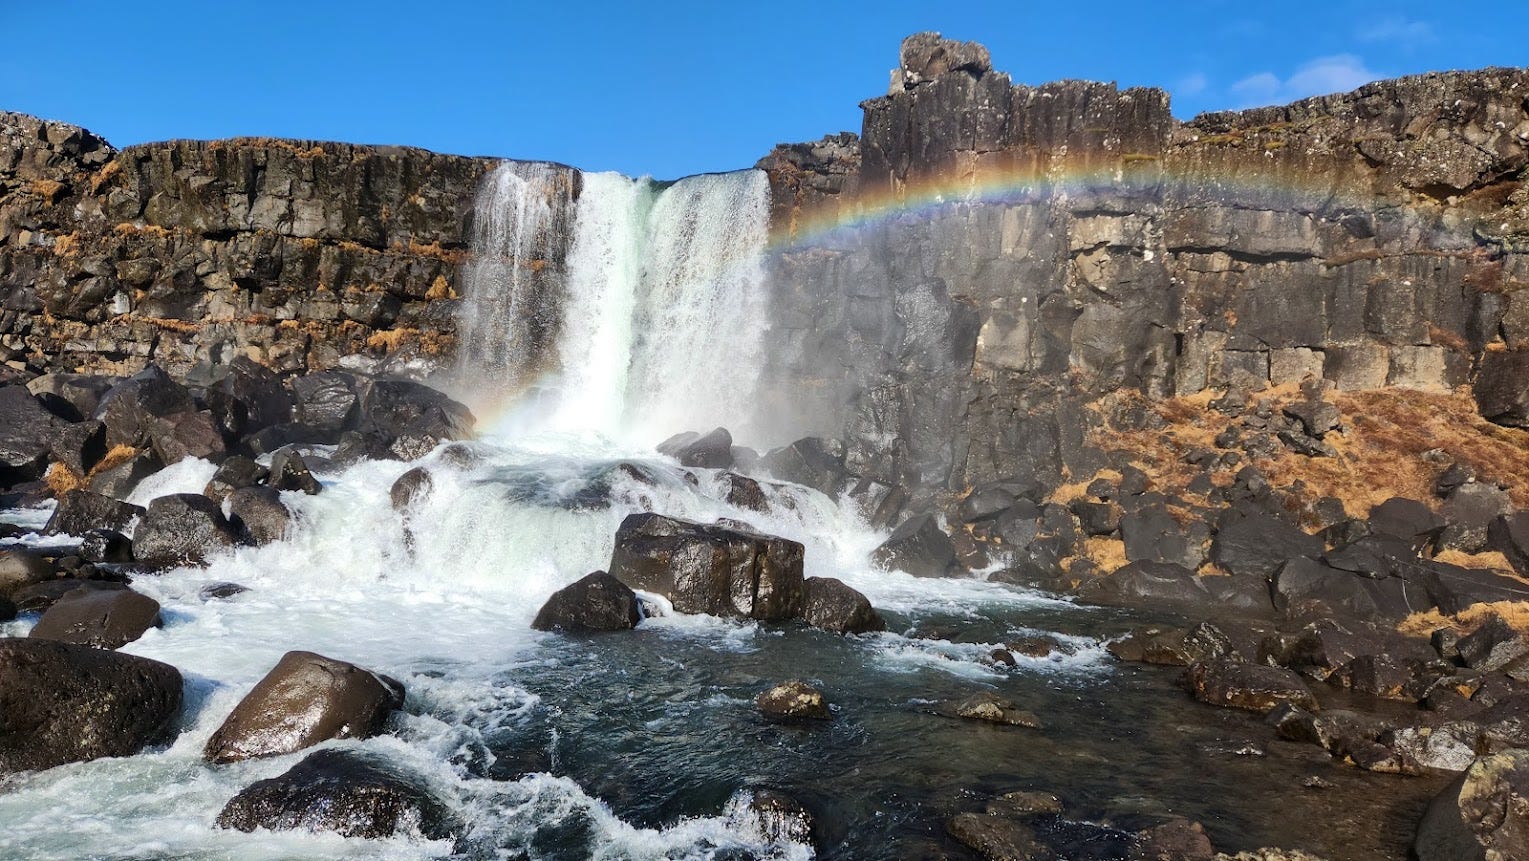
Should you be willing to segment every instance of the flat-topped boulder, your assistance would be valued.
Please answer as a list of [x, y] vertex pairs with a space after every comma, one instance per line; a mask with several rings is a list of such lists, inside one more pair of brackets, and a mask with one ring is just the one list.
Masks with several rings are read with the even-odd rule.
[[161, 626], [160, 604], [152, 598], [129, 589], [93, 589], [83, 588], [67, 592], [46, 610], [28, 636], [107, 649], [115, 649], [140, 638], [149, 628]]
[[699, 613], [766, 620], [780, 620], [799, 616], [802, 607], [803, 545], [794, 541], [748, 530], [744, 525], [704, 524], [648, 513], [628, 515], [618, 530], [609, 573], [630, 588], [661, 594], [681, 613]]

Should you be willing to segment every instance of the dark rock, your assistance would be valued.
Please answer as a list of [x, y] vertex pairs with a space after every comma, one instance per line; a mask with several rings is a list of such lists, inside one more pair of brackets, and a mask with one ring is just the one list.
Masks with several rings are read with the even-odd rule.
[[803, 580], [802, 616], [807, 623], [815, 627], [843, 634], [854, 634], [886, 630], [886, 624], [864, 595], [836, 578], [813, 577]]
[[1425, 588], [1396, 577], [1374, 579], [1333, 568], [1311, 559], [1297, 558], [1285, 563], [1274, 576], [1271, 588], [1275, 609], [1289, 612], [1314, 602], [1349, 616], [1369, 620], [1399, 621], [1414, 613], [1435, 606]]
[[1304, 432], [1312, 437], [1320, 439], [1327, 433], [1338, 428], [1341, 421], [1341, 413], [1334, 405], [1321, 401], [1304, 401], [1290, 404], [1283, 407], [1284, 414], [1299, 421]]
[[106, 451], [104, 425], [98, 421], [86, 420], [60, 428], [48, 444], [52, 458], [67, 468], [74, 476], [82, 477], [88, 474], [92, 468], [104, 458]]
[[1489, 861], [1529, 858], [1529, 761], [1529, 751], [1513, 750], [1480, 758], [1433, 799], [1419, 824], [1413, 848], [1419, 861], [1462, 861], [1466, 859], [1485, 859]]
[[843, 447], [835, 442], [815, 437], [807, 437], [765, 455], [759, 462], [772, 477], [814, 488], [833, 499], [844, 489], [846, 478]]
[[816, 824], [814, 817], [806, 807], [794, 798], [776, 790], [765, 788], [754, 788], [740, 793], [728, 804], [734, 813], [744, 813], [751, 821], [754, 830], [770, 842], [778, 844], [788, 842], [812, 846]]
[[940, 527], [934, 514], [922, 514], [910, 518], [897, 527], [887, 539], [872, 553], [872, 561], [881, 568], [902, 571], [920, 577], [952, 576], [960, 572], [953, 543]]
[[267, 484], [279, 491], [298, 491], [310, 495], [315, 495], [322, 491], [322, 485], [311, 473], [303, 457], [296, 448], [287, 446], [272, 453]]
[[475, 420], [466, 407], [438, 391], [422, 384], [401, 380], [375, 380], [365, 387], [360, 404], [360, 416], [357, 426], [363, 433], [372, 432], [387, 441], [385, 449], [388, 456], [402, 460], [414, 460], [422, 457], [443, 442], [470, 438]]
[[315, 429], [320, 435], [337, 438], [340, 433], [353, 427], [359, 415], [359, 399], [354, 376], [338, 371], [325, 371], [292, 378], [292, 388], [295, 399], [293, 417], [297, 422]]
[[1005, 793], [987, 804], [987, 812], [991, 815], [1021, 816], [1061, 814], [1064, 809], [1061, 799], [1049, 792], [1033, 791], [1016, 791]]
[[365, 738], [379, 733], [390, 713], [404, 704], [404, 688], [399, 682], [345, 662], [301, 650], [286, 653], [274, 668], [245, 696], [206, 743], [205, 756], [212, 762], [223, 763], [290, 753], [335, 738]]
[[12, 597], [19, 589], [52, 579], [55, 575], [54, 567], [43, 557], [31, 550], [20, 547], [0, 549], [0, 596]]
[[0, 638], [0, 727], [0, 773], [45, 769], [70, 762], [131, 755], [170, 736], [182, 704], [182, 677], [174, 667], [148, 659], [89, 647], [32, 638]]
[[1127, 559], [1132, 562], [1144, 561], [1175, 564], [1191, 569], [1197, 568], [1204, 560], [1204, 553], [1199, 543], [1194, 540], [1195, 529], [1181, 525], [1163, 506], [1150, 506], [1124, 516], [1120, 519], [1120, 531]]
[[974, 813], [962, 813], [948, 819], [945, 824], [946, 831], [951, 837], [986, 861], [1038, 861], [1051, 858], [1051, 854], [1038, 844], [1032, 827], [1008, 817]]
[[1188, 631], [1175, 629], [1147, 628], [1134, 631], [1121, 640], [1107, 644], [1107, 649], [1119, 659], [1160, 665], [1185, 666], [1198, 662], [1225, 659], [1240, 660], [1241, 656], [1229, 637], [1211, 623], [1203, 622]]
[[1112, 501], [1098, 502], [1091, 502], [1083, 500], [1075, 500], [1069, 507], [1078, 519], [1085, 534], [1092, 536], [1106, 536], [1114, 534], [1119, 528], [1122, 517], [1122, 511], [1119, 505]]
[[0, 385], [0, 479], [7, 485], [41, 476], [55, 439], [70, 425], [67, 421], [51, 413], [22, 385]]
[[236, 356], [224, 370], [222, 378], [216, 385], [218, 390], [243, 404], [249, 426], [255, 428], [281, 424], [291, 420], [294, 407], [293, 395], [283, 386], [280, 378], [269, 369], [244, 356]]
[[534, 629], [545, 631], [560, 629], [571, 633], [632, 629], [641, 619], [637, 595], [620, 580], [605, 572], [597, 571], [553, 593], [541, 608], [532, 623]]
[[1297, 674], [1282, 668], [1223, 660], [1195, 663], [1187, 671], [1186, 678], [1190, 691], [1201, 701], [1215, 705], [1267, 713], [1282, 703], [1289, 703], [1315, 711], [1318, 702]]
[[129, 589], [106, 590], [76, 589], [62, 595], [42, 616], [28, 635], [32, 637], [106, 649], [116, 649], [141, 637], [148, 629], [162, 625], [159, 602]]
[[1223, 524], [1217, 532], [1211, 546], [1211, 558], [1219, 566], [1235, 575], [1270, 577], [1285, 561], [1299, 557], [1317, 557], [1325, 549], [1321, 538], [1306, 534], [1282, 519], [1271, 515], [1254, 512]]
[[1447, 498], [1456, 490], [1466, 484], [1476, 480], [1475, 471], [1468, 466], [1457, 463], [1452, 463], [1439, 476], [1435, 481], [1434, 492], [1438, 497]]
[[1487, 548], [1503, 553], [1518, 574], [1522, 576], [1529, 576], [1529, 512], [1520, 512], [1515, 514], [1497, 518], [1489, 525]]
[[996, 482], [983, 485], [973, 489], [961, 502], [958, 513], [963, 523], [974, 523], [993, 519], [1014, 505], [1019, 496], [1011, 487], [1002, 482]]
[[1385, 654], [1359, 656], [1329, 676], [1328, 681], [1348, 689], [1378, 697], [1412, 702], [1416, 699], [1407, 695], [1406, 691], [1413, 678], [1412, 670], [1397, 659]]
[[1216, 853], [1201, 824], [1180, 818], [1176, 818], [1165, 823], [1139, 831], [1131, 856], [1132, 861], [1214, 861]]
[[732, 448], [732, 435], [724, 428], [719, 427], [709, 432], [699, 436], [673, 448], [671, 453], [684, 467], [726, 469], [733, 467]]
[[102, 395], [122, 380], [114, 378], [70, 373], [50, 373], [37, 377], [26, 384], [27, 390], [40, 398], [47, 394], [68, 404], [78, 418], [71, 419], [75, 421], [94, 415]]
[[224, 452], [223, 438], [209, 412], [199, 412], [189, 391], [156, 366], [151, 367], [116, 385], [102, 396], [94, 417], [106, 425], [106, 441], [109, 446], [125, 445], [141, 449], [151, 447], [164, 464], [172, 464], [186, 457], [220, 459]]
[[1516, 427], [1529, 427], [1529, 350], [1499, 352], [1493, 351], [1484, 352], [1480, 358], [1480, 366], [1473, 390], [1478, 409], [1482, 416], [1495, 423]]
[[1433, 544], [1445, 527], [1445, 521], [1425, 504], [1419, 501], [1401, 498], [1392, 498], [1372, 508], [1369, 515], [1370, 526], [1374, 532], [1395, 537], [1407, 542], [1418, 550]]
[[109, 468], [100, 470], [90, 477], [87, 487], [91, 492], [116, 499], [122, 500], [128, 497], [141, 481], [161, 469], [163, 465], [154, 453], [145, 451], [137, 454], [125, 461]]
[[81, 536], [94, 529], [107, 529], [119, 532], [126, 531], [130, 524], [145, 513], [145, 509], [102, 495], [82, 490], [72, 490], [64, 493], [59, 499], [58, 504], [43, 531], [44, 535], [62, 535]]
[[235, 455], [229, 457], [222, 462], [203, 491], [204, 495], [220, 505], [235, 491], [244, 488], [258, 485], [264, 481], [269, 474], [269, 470], [248, 457], [241, 455]]
[[665, 595], [679, 612], [778, 620], [797, 616], [801, 612], [803, 545], [778, 537], [717, 525], [706, 525], [654, 514], [628, 515], [618, 531], [609, 573], [630, 587]]
[[[238, 533], [223, 515], [218, 505], [200, 494], [172, 494], [152, 500], [140, 521], [134, 536], [134, 552], [138, 562], [157, 568], [203, 564], [212, 553], [233, 547], [239, 543]], [[234, 495], [253, 490], [247, 487]]]
[[432, 489], [434, 484], [431, 472], [424, 466], [412, 468], [400, 476], [390, 488], [390, 498], [395, 511], [405, 511]]
[[292, 522], [292, 513], [281, 500], [279, 491], [267, 486], [255, 486], [238, 489], [229, 495], [228, 504], [232, 521], [229, 525], [242, 531], [244, 537], [251, 543], [258, 546], [281, 540], [286, 534]]
[[1447, 524], [1440, 536], [1438, 544], [1442, 548], [1459, 550], [1469, 553], [1479, 552], [1486, 547], [1491, 523], [1498, 517], [1512, 514], [1513, 506], [1509, 493], [1493, 485], [1469, 481], [1451, 492], [1443, 507], [1443, 516]]
[[792, 680], [777, 685], [757, 695], [754, 702], [763, 714], [773, 719], [810, 719], [827, 720], [832, 718], [828, 703], [821, 692], [802, 681]]
[[19, 612], [18, 608], [8, 597], [0, 596], [0, 622], [7, 622], [15, 619]]
[[726, 488], [725, 498], [729, 505], [740, 508], [758, 512], [767, 512], [770, 508], [768, 500], [760, 484], [753, 479], [731, 472], [726, 472], [719, 477]]
[[217, 827], [253, 833], [256, 829], [326, 831], [348, 837], [372, 839], [414, 833], [433, 840], [449, 837], [455, 827], [448, 809], [412, 778], [360, 752], [334, 749], [313, 752], [280, 776], [254, 783], [232, 798], [216, 818]]
[[954, 717], [1033, 729], [1039, 729], [1042, 725], [1035, 715], [1018, 707], [1015, 703], [990, 692], [984, 691], [975, 694], [948, 707], [947, 713]]
[[1076, 590], [1079, 597], [1091, 602], [1108, 605], [1139, 606], [1143, 604], [1154, 604], [1188, 606], [1204, 606], [1210, 602], [1210, 592], [1206, 581], [1212, 578], [1199, 577], [1191, 570], [1177, 564], [1143, 561], [1130, 563], [1114, 572], [1085, 582]]
[[10, 596], [20, 612], [44, 612], [65, 595], [75, 591], [87, 590], [113, 591], [127, 589], [125, 584], [107, 581], [83, 580], [70, 577], [43, 581], [19, 588]]
[[198, 592], [198, 597], [204, 601], [228, 599], [250, 590], [240, 584], [224, 581], [216, 581], [204, 585]]
[[1480, 628], [1459, 640], [1455, 648], [1463, 664], [1484, 674], [1501, 669], [1513, 661], [1529, 653], [1529, 639], [1515, 630], [1498, 616], [1493, 615]]
[[988, 49], [976, 42], [964, 42], [942, 38], [938, 32], [920, 32], [904, 38], [900, 48], [900, 62], [903, 86], [910, 88], [936, 79], [951, 72], [960, 71], [978, 76], [992, 70]]

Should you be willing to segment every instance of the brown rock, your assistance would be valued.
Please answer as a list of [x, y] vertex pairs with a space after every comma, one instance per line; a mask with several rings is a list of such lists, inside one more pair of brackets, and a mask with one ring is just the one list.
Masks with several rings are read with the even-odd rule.
[[76, 589], [65, 594], [44, 613], [30, 633], [30, 637], [109, 649], [116, 649], [141, 637], [148, 629], [162, 625], [159, 602], [129, 589]]
[[828, 720], [832, 718], [828, 704], [820, 691], [804, 682], [793, 680], [779, 684], [758, 695], [755, 700], [756, 706], [768, 717], [780, 719], [809, 719]]

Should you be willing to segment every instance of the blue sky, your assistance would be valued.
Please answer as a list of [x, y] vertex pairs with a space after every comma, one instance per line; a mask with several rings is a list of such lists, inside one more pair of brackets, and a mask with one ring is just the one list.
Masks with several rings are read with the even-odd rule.
[[532, 2], [257, 0], [0, 0], [0, 107], [82, 124], [120, 146], [150, 140], [258, 135], [416, 145], [445, 152], [558, 160], [584, 168], [666, 177], [749, 166], [775, 144], [860, 128], [859, 101], [884, 93], [901, 36], [927, 28], [988, 45], [996, 67], [1025, 84], [1070, 77], [1163, 87], [1172, 93], [1175, 115], [1277, 102], [1351, 88], [1370, 79], [1437, 69], [1529, 64], [1528, 26], [1508, 2], [1240, 2], [956, 0], [952, 1], [633, 3]]

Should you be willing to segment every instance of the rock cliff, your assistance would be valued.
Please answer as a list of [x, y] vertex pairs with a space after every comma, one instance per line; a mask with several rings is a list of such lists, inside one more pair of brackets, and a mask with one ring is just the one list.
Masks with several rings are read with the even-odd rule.
[[[1424, 74], [1284, 106], [1174, 120], [1165, 92], [1075, 81], [1028, 87], [993, 69], [983, 48], [922, 33], [906, 41], [888, 94], [865, 102], [862, 132], [779, 147], [759, 163], [771, 178], [775, 240], [768, 270], [775, 344], [764, 403], [786, 428], [843, 439], [845, 465], [867, 493], [949, 494], [992, 479], [1037, 475], [1049, 486], [1098, 469], [1102, 455], [1086, 436], [1139, 393], [1151, 399], [1321, 377], [1348, 391], [1400, 386], [1442, 392], [1468, 386], [1484, 415], [1505, 425], [1529, 425], [1529, 69]], [[134, 372], [152, 360], [175, 372], [244, 355], [284, 372], [335, 367], [416, 375], [450, 360], [476, 186], [494, 162], [402, 148], [260, 139], [146, 144], [119, 151], [84, 129], [15, 114], [0, 114], [0, 358], [16, 371]]]

